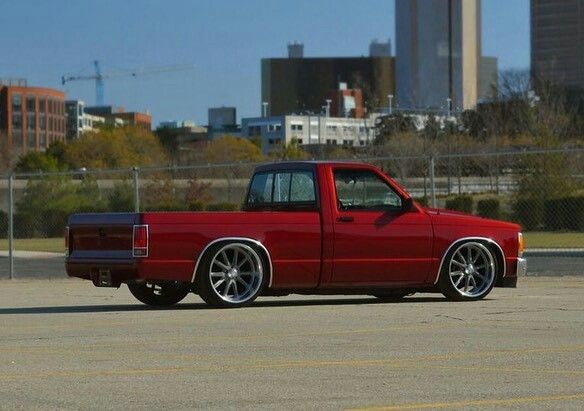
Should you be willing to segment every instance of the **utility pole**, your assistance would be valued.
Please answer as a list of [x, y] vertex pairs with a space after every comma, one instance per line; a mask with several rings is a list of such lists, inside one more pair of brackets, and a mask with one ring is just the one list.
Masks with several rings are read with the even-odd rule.
[[388, 111], [389, 115], [392, 115], [393, 113], [393, 109], [392, 104], [394, 96], [393, 94], [389, 94], [388, 97], [388, 107], [389, 107]]

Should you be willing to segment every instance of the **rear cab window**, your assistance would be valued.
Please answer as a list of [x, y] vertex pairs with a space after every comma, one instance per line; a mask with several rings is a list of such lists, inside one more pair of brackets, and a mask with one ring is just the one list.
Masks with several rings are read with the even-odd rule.
[[273, 171], [259, 172], [253, 176], [248, 193], [245, 205], [245, 209], [294, 209], [309, 210], [317, 208], [316, 185], [313, 171], [307, 170], [277, 170]]

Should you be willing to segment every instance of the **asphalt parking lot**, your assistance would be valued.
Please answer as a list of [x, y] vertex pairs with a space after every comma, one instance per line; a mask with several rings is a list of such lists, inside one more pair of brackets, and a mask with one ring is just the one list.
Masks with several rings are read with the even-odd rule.
[[100, 289], [80, 280], [30, 280], [0, 281], [0, 409], [152, 409], [156, 408], [275, 409], [350, 409], [354, 408], [411, 409], [584, 409], [584, 276], [521, 278], [518, 289], [495, 289], [485, 301], [465, 303], [448, 302], [438, 295], [424, 294], [411, 296], [399, 303], [380, 303], [369, 297], [308, 297], [264, 298], [249, 308], [229, 310], [208, 309], [195, 295], [173, 309], [151, 310], [134, 301], [126, 289]]

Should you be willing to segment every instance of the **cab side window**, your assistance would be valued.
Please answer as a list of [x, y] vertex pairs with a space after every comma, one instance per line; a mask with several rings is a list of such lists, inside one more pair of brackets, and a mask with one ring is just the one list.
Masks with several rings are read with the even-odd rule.
[[339, 210], [374, 210], [397, 211], [402, 209], [402, 199], [392, 188], [375, 173], [369, 170], [343, 169], [334, 170], [334, 177], [337, 196], [337, 202]]
[[277, 172], [257, 173], [253, 178], [250, 188], [247, 200], [247, 206], [316, 206], [316, 196], [314, 178], [312, 171], [285, 171]]

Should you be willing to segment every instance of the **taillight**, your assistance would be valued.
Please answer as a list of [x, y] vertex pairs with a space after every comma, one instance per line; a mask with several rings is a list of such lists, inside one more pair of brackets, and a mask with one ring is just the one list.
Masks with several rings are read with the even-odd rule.
[[523, 255], [525, 246], [523, 236], [521, 232], [519, 232], [518, 235], [518, 257], [522, 257]]
[[66, 255], [70, 254], [69, 253], [69, 228], [70, 227], [66, 226], [64, 232], [65, 251]]
[[148, 244], [149, 240], [148, 225], [133, 225], [133, 256], [138, 257], [144, 257], [148, 256]]

